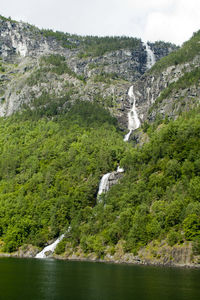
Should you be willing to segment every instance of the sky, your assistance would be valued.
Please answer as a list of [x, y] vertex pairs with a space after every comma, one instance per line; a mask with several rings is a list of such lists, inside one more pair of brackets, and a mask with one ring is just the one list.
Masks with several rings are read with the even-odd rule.
[[174, 43], [180, 45], [191, 37], [194, 32], [200, 29], [200, 0], [16, 0], [1, 0], [0, 9], [0, 14], [6, 17], [10, 17], [15, 20], [27, 22], [41, 28], [57, 30], [73, 34], [74, 33], [81, 35], [88, 35], [111, 36], [115, 35], [120, 36], [122, 35], [141, 38], [144, 41], [152, 41], [161, 40]]

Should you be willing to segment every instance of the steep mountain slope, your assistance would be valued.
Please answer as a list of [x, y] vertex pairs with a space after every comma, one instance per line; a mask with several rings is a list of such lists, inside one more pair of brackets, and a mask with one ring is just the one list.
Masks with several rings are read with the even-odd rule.
[[[67, 235], [67, 239], [62, 241], [55, 252], [60, 253], [65, 252], [65, 257], [82, 257], [86, 256], [90, 258], [101, 257], [108, 261], [139, 262], [165, 264], [198, 264], [200, 251], [200, 215], [199, 204], [200, 178], [199, 167], [200, 151], [199, 128], [199, 85], [200, 81], [199, 72], [199, 47], [200, 35], [198, 31], [182, 48], [157, 62], [149, 71], [133, 84], [133, 90], [140, 119], [144, 121], [142, 128], [132, 134], [132, 138], [136, 139], [139, 134], [140, 145], [146, 141], [144, 145], [125, 152], [120, 164], [125, 170], [125, 174], [118, 184], [114, 186], [102, 197], [102, 201], [83, 218], [81, 214], [72, 223], [72, 232]], [[80, 226], [77, 240], [77, 222]], [[76, 235], [74, 235], [74, 225], [76, 229]]]
[[[57, 246], [56, 253], [66, 258], [85, 258], [132, 262], [138, 262], [198, 264], [200, 252], [200, 217], [199, 196], [200, 188], [199, 81], [199, 52], [200, 33], [198, 32], [179, 49], [172, 45], [161, 42], [144, 44], [138, 39], [122, 37], [105, 38], [91, 37], [81, 37], [48, 30], [40, 30], [30, 25], [13, 21], [0, 17], [0, 51], [1, 55], [0, 68], [0, 114], [8, 117], [0, 119], [0, 247], [1, 251], [12, 252], [19, 249], [23, 255], [34, 255], [48, 242], [65, 232], [65, 237]], [[115, 171], [119, 166], [124, 168], [123, 175], [113, 179], [115, 184], [97, 199], [99, 181], [105, 173]], [[135, 115], [141, 127], [134, 131], [130, 128], [132, 142], [126, 144], [123, 140], [128, 119]], [[158, 62], [148, 71], [148, 50]], [[162, 59], [159, 59], [175, 49], [177, 50]]]
[[200, 94], [199, 83], [200, 49], [200, 33], [198, 30], [190, 40], [184, 43], [182, 47], [169, 55], [163, 58], [155, 64], [151, 70], [142, 76], [139, 80], [134, 83], [134, 90], [136, 97], [140, 119], [152, 121], [158, 117], [165, 118], [165, 117], [175, 119], [182, 112], [195, 107], [199, 104], [199, 98]]
[[0, 120], [1, 125], [0, 174], [0, 234], [3, 240], [2, 244], [4, 251], [15, 251], [21, 244], [30, 243], [42, 247], [46, 241], [58, 235], [61, 231], [65, 230], [79, 211], [87, 206], [94, 207], [99, 182], [101, 175], [111, 169], [115, 169], [125, 149], [128, 145], [124, 143], [121, 134], [116, 127], [116, 121], [106, 110], [95, 104], [78, 102], [68, 112], [64, 112], [53, 119], [49, 109], [47, 117], [38, 111], [30, 111], [4, 119]]
[[[200, 170], [199, 166], [200, 158], [200, 124], [199, 109], [183, 115], [176, 120], [159, 126], [156, 131], [155, 126], [149, 128], [148, 132], [150, 141], [141, 148], [127, 149], [120, 164], [125, 170], [125, 175], [118, 184], [112, 187], [92, 210], [88, 209], [86, 215], [84, 210], [73, 220], [71, 233], [67, 234], [65, 242], [66, 248], [66, 256], [70, 256], [72, 245], [76, 245], [78, 254], [83, 257], [82, 251], [90, 257], [92, 251], [94, 257], [102, 257], [106, 260], [117, 260], [126, 262], [145, 261], [157, 263], [180, 263], [184, 264], [197, 262], [195, 255], [200, 253], [200, 205], [199, 201], [200, 183]], [[190, 241], [193, 241], [193, 254], [191, 247]], [[134, 257], [137, 253], [140, 256]]]
[[[0, 116], [9, 115], [21, 108], [23, 104], [31, 105], [34, 100], [39, 98], [44, 94], [50, 98], [60, 98], [70, 94], [70, 101], [78, 100], [76, 99], [97, 102], [109, 109], [113, 115], [117, 116], [124, 128], [126, 128], [126, 117], [129, 106], [127, 95], [127, 91], [131, 83], [139, 78], [147, 69], [147, 49], [140, 39], [121, 37], [107, 37], [103, 38], [93, 37], [83, 37], [45, 30], [40, 30], [35, 27], [28, 24], [13, 21], [1, 17], [0, 22], [0, 52], [2, 60], [1, 65], [2, 67], [0, 75], [1, 88], [0, 93]], [[150, 45], [156, 52], [156, 60], [160, 58], [176, 48], [174, 45], [161, 42]]]

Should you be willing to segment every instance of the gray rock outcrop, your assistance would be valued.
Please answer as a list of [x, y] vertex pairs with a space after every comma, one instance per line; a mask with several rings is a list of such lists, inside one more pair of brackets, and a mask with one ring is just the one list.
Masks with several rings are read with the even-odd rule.
[[[18, 110], [24, 105], [28, 105], [33, 109], [32, 102], [44, 93], [46, 93], [55, 98], [64, 96], [70, 92], [70, 98], [72, 102], [77, 99], [85, 101], [95, 101], [100, 103], [110, 110], [111, 113], [117, 117], [121, 126], [125, 129], [127, 125], [127, 113], [130, 108], [130, 104], [128, 100], [127, 93], [128, 89], [132, 83], [138, 81], [147, 69], [147, 55], [144, 44], [139, 39], [135, 47], [106, 52], [102, 55], [96, 56], [83, 56], [79, 55], [85, 50], [84, 38], [66, 34], [65, 41], [68, 47], [63, 47], [62, 42], [57, 39], [54, 35], [48, 35], [34, 26], [21, 22], [17, 22], [0, 17], [0, 54], [2, 65], [5, 70], [0, 73], [0, 116], [4, 116], [9, 115]], [[58, 54], [63, 56], [72, 74], [56, 74], [51, 72], [50, 68], [41, 65], [40, 57], [51, 54]], [[160, 45], [149, 44], [156, 54], [156, 59], [160, 59], [164, 55], [166, 55], [176, 47], [170, 44], [164, 44]]]

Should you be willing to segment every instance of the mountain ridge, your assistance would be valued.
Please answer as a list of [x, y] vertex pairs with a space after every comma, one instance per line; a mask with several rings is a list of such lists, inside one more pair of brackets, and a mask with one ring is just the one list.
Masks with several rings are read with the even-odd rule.
[[[71, 35], [51, 31], [40, 30], [28, 24], [8, 21], [3, 19], [1, 22], [1, 48], [0, 52], [3, 58], [12, 60], [16, 57], [16, 63], [19, 67], [15, 66], [13, 72], [15, 72], [15, 79], [12, 85], [12, 77], [4, 72], [1, 78], [7, 90], [7, 94], [2, 95], [3, 102], [0, 106], [1, 115], [9, 115], [20, 107], [23, 102], [27, 103], [38, 97], [37, 90], [42, 91], [42, 86], [37, 87], [41, 82], [44, 92], [51, 93], [60, 96], [59, 90], [64, 91], [66, 88], [61, 81], [69, 82], [70, 85], [74, 84], [76, 89], [72, 98], [93, 101], [102, 101], [102, 104], [108, 107], [115, 116], [119, 117], [124, 115], [122, 111], [130, 104], [127, 101], [126, 93], [131, 83], [137, 79], [146, 71], [147, 55], [144, 44], [139, 39], [122, 37], [107, 37], [103, 38], [93, 37], [86, 37], [72, 36], [77, 44], [77, 39], [81, 39], [80, 43], [86, 46], [79, 45], [74, 48], [70, 49], [71, 39]], [[46, 69], [51, 65], [50, 59], [47, 66], [41, 66], [40, 59], [40, 55], [56, 55], [65, 56], [65, 63], [68, 67], [62, 73], [55, 78], [55, 72]], [[161, 42], [154, 45], [157, 50], [157, 59], [167, 54], [174, 49], [176, 49], [175, 45], [167, 44]], [[21, 81], [31, 75], [37, 78], [36, 84], [32, 81], [30, 91], [26, 82], [17, 82], [16, 77], [21, 77]], [[96, 49], [94, 53], [101, 52], [100, 56], [95, 57], [93, 53], [87, 48], [92, 49]], [[26, 92], [16, 87], [19, 85], [26, 86]], [[20, 58], [15, 55], [21, 51], [22, 57], [22, 63], [20, 63]], [[69, 44], [69, 48], [63, 47], [63, 40]], [[53, 88], [48, 84], [47, 75], [51, 80]], [[75, 95], [79, 85], [79, 90], [77, 98]], [[61, 85], [60, 89], [56, 89], [55, 85]], [[113, 100], [114, 104], [106, 105]], [[86, 56], [83, 51], [89, 51]], [[14, 89], [14, 99], [11, 97]], [[124, 119], [121, 123], [127, 123]], [[26, 53], [29, 54], [26, 58]], [[42, 78], [44, 73], [45, 78]], [[34, 59], [28, 58], [30, 56]], [[80, 92], [84, 89], [83, 93]]]

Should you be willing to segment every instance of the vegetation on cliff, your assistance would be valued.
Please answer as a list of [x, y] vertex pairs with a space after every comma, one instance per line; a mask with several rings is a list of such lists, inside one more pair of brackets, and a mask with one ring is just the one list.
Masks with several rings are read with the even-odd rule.
[[48, 38], [53, 38], [59, 41], [63, 47], [70, 48], [75, 48], [80, 47], [83, 49], [79, 55], [80, 58], [84, 57], [88, 57], [90, 56], [95, 57], [103, 55], [107, 52], [115, 51], [122, 49], [134, 49], [140, 46], [141, 40], [136, 38], [123, 36], [115, 36], [111, 37], [109, 36], [105, 37], [93, 36], [81, 36], [73, 34], [65, 33], [59, 31], [47, 30], [41, 30], [40, 33], [44, 36]]
[[[6, 119], [1, 119], [0, 201], [1, 213], [0, 231], [3, 251], [15, 251], [21, 244], [30, 243], [42, 247], [46, 241], [66, 231], [67, 227], [71, 224], [71, 230], [56, 251], [61, 254], [65, 249], [65, 244], [70, 242], [73, 247], [80, 246], [85, 253], [95, 252], [101, 258], [109, 248], [112, 254], [118, 242], [123, 242], [124, 251], [136, 253], [143, 246], [156, 239], [167, 239], [169, 246], [186, 241], [194, 241], [194, 249], [198, 253], [200, 237], [200, 205], [199, 201], [200, 189], [200, 124], [199, 109], [190, 112], [173, 121], [146, 126], [145, 130], [150, 140], [140, 148], [133, 148], [128, 144], [123, 142], [122, 135], [116, 128], [116, 120], [111, 117], [107, 111], [95, 104], [78, 102], [66, 111], [57, 115], [37, 114], [33, 111], [29, 110]], [[112, 187], [109, 192], [101, 196], [103, 200], [97, 204], [96, 199], [99, 181], [102, 175], [111, 170], [115, 170], [119, 163], [125, 170], [125, 174], [120, 183]]]
[[103, 202], [98, 204], [92, 209], [88, 207], [80, 210], [78, 215], [72, 221], [72, 229], [71, 233], [68, 237], [68, 241], [71, 241], [73, 245], [80, 245], [85, 252], [96, 252], [100, 257], [104, 255], [108, 248], [112, 252], [118, 241], [123, 241], [124, 251], [136, 253], [140, 248], [155, 239], [167, 239], [169, 245], [173, 245], [177, 243], [182, 243], [186, 240], [195, 241], [196, 248], [200, 249], [199, 245], [200, 241], [200, 166], [200, 124], [199, 110], [185, 114], [176, 121], [172, 121], [167, 124], [163, 123], [156, 128], [155, 125], [150, 126], [147, 131], [150, 141], [141, 148], [128, 148], [123, 155], [120, 165], [125, 168], [125, 174], [120, 183], [112, 187], [107, 194], [104, 195]]
[[1, 133], [0, 138], [1, 143], [0, 158], [0, 236], [4, 243], [3, 251], [14, 251], [21, 245], [25, 243], [31, 243], [38, 246], [43, 246], [46, 241], [57, 236], [66, 229], [79, 212], [86, 207], [94, 207], [96, 200], [96, 195], [100, 178], [105, 173], [110, 170], [114, 170], [122, 157], [126, 146], [123, 142], [121, 133], [116, 128], [116, 121], [107, 111], [95, 104], [81, 102], [74, 105], [68, 112], [55, 115], [53, 110], [29, 110], [21, 114], [16, 114], [9, 118], [0, 120]]
[[192, 61], [200, 52], [200, 31], [198, 31], [193, 34], [192, 38], [184, 43], [182, 47], [177, 50], [172, 52], [168, 56], [164, 57], [154, 65], [150, 71], [151, 72], [160, 72], [167, 68], [167, 67], [184, 63]]
[[[159, 108], [160, 103], [165, 99], [169, 98], [167, 97], [172, 97], [173, 99], [173, 94], [178, 93], [182, 90], [192, 87], [198, 88], [200, 80], [200, 69], [198, 66], [191, 71], [189, 72], [185, 72], [183, 76], [181, 77], [176, 81], [171, 83], [164, 89], [162, 91], [160, 95], [152, 105], [149, 110], [149, 113], [153, 111], [155, 108]], [[178, 102], [179, 102], [181, 97], [179, 97]], [[189, 102], [187, 100], [188, 104], [189, 106]], [[196, 104], [198, 105], [198, 101]]]

